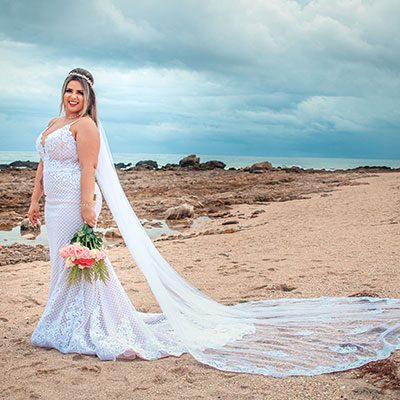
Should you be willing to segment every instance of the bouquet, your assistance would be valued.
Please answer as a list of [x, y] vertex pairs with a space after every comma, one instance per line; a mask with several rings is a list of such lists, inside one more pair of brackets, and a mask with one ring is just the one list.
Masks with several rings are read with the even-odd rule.
[[103, 242], [101, 236], [85, 223], [82, 228], [77, 231], [71, 240], [70, 244], [65, 246], [60, 249], [59, 253], [66, 261], [66, 267], [71, 269], [68, 278], [68, 284], [71, 285], [81, 280], [83, 275], [85, 280], [91, 283], [94, 280], [100, 280], [105, 283], [108, 278], [109, 280], [109, 275], [105, 261], [107, 254], [103, 247]]

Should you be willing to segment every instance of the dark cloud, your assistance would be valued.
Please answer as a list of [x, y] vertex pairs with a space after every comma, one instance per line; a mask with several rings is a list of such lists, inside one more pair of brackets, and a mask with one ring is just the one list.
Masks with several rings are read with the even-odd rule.
[[251, 153], [280, 154], [299, 153], [360, 156], [398, 158], [400, 141], [395, 134], [400, 123], [399, 96], [400, 38], [397, 17], [400, 12], [400, 3], [396, 1], [342, 2], [273, 0], [269, 1], [155, 0], [139, 1], [123, 0], [71, 1], [67, 2], [2, 0], [0, 20], [1, 83], [0, 106], [1, 129], [28, 131], [3, 143], [11, 149], [33, 139], [35, 128], [57, 112], [60, 85], [67, 71], [78, 65], [93, 70], [103, 118], [108, 121], [117, 151], [127, 148], [156, 149], [163, 148], [167, 151], [205, 151], [210, 144], [216, 153], [226, 149]]

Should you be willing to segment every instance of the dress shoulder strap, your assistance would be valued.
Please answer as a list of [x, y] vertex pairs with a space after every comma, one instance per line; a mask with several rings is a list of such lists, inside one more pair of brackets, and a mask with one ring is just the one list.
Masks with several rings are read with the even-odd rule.
[[56, 122], [58, 118], [56, 117], [52, 119], [51, 119], [48, 124], [47, 128], [51, 127]]
[[41, 132], [40, 134], [42, 135], [45, 132], [56, 122], [57, 118], [57, 117], [53, 118], [52, 118], [47, 125]]
[[71, 126], [82, 119], [83, 118], [80, 118], [76, 120], [69, 124]]

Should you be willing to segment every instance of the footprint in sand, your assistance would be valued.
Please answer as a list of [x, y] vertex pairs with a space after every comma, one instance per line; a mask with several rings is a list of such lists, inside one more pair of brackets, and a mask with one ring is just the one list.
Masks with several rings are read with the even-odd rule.
[[43, 375], [58, 374], [61, 369], [64, 369], [62, 368], [55, 368], [53, 369], [39, 369], [34, 373], [37, 375]]
[[154, 382], [156, 384], [162, 384], [167, 382], [167, 379], [165, 377], [158, 374], [157, 374], [153, 380], [151, 381]]
[[26, 301], [29, 301], [37, 305], [41, 305], [41, 303], [37, 300], [30, 296], [25, 296]]
[[169, 372], [175, 375], [181, 376], [187, 374], [189, 371], [190, 370], [186, 367], [182, 366], [178, 366], [178, 367], [173, 368], [169, 370]]
[[143, 387], [137, 386], [137, 387], [132, 389], [133, 393], [134, 391], [147, 390], [151, 388], [147, 387]]
[[96, 365], [92, 365], [94, 366], [84, 366], [80, 367], [80, 370], [84, 372], [88, 371], [89, 372], [100, 373], [101, 371], [101, 367]]
[[220, 253], [218, 254], [226, 257], [229, 257], [229, 254], [225, 253]]
[[252, 290], [257, 290], [264, 289], [274, 291], [280, 291], [289, 292], [294, 290], [298, 288], [293, 286], [288, 285], [285, 283], [282, 284], [274, 285], [271, 287], [270, 288], [268, 284], [252, 288], [254, 289]]

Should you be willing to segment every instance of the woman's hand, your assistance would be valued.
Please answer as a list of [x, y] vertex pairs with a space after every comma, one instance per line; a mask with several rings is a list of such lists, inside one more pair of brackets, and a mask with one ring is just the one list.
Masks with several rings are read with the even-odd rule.
[[32, 201], [29, 208], [28, 213], [28, 218], [31, 223], [31, 224], [35, 225], [38, 223], [40, 216], [39, 207], [39, 202], [37, 201]]
[[97, 220], [95, 211], [94, 206], [90, 206], [85, 205], [81, 206], [81, 215], [83, 219], [84, 223], [88, 224], [89, 226], [93, 228], [96, 224], [96, 220]]

